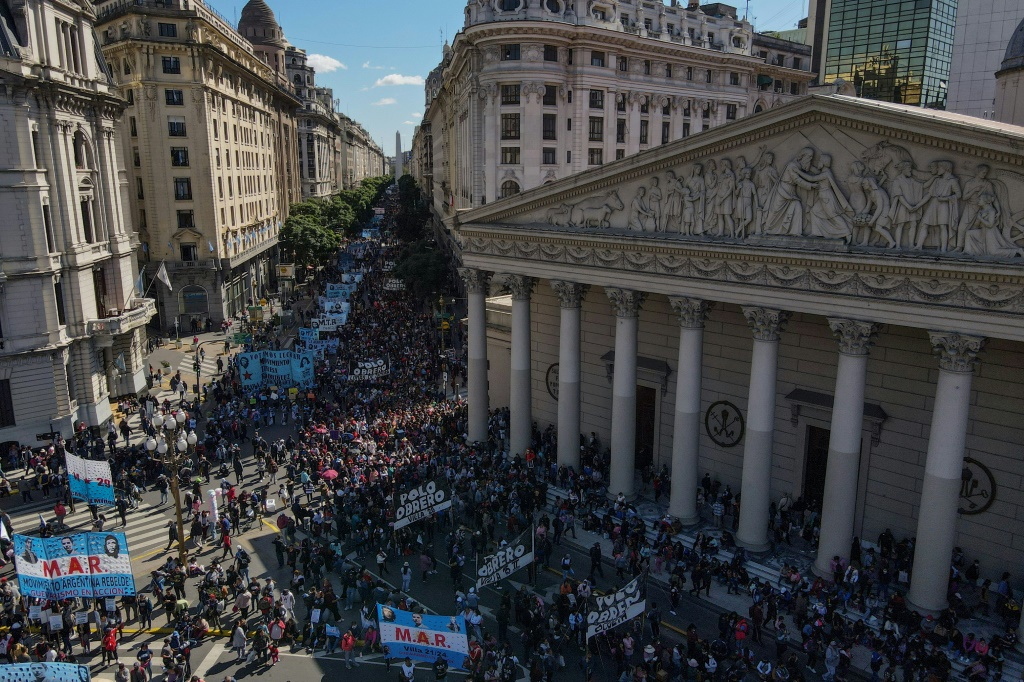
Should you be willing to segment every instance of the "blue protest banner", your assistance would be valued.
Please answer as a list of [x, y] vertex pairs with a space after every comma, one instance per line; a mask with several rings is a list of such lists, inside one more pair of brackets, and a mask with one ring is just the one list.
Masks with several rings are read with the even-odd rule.
[[430, 662], [435, 661], [440, 654], [452, 668], [468, 669], [469, 660], [468, 653], [468, 638], [465, 632], [465, 619], [461, 616], [435, 616], [404, 611], [387, 606], [378, 604], [378, 608], [381, 642], [389, 651], [388, 657], [394, 659], [408, 658]]

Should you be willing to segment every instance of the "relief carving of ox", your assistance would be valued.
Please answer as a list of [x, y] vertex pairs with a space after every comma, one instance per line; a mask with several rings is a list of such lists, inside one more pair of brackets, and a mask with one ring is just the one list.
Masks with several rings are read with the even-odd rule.
[[546, 216], [547, 222], [555, 226], [564, 227], [610, 227], [609, 219], [612, 213], [623, 210], [624, 205], [615, 189], [605, 195], [584, 199], [575, 204], [563, 204], [559, 207], [548, 209]]

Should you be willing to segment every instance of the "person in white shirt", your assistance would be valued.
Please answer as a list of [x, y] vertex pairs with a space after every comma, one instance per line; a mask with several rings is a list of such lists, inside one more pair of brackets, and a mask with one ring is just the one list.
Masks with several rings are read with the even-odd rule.
[[402, 679], [406, 682], [414, 682], [415, 666], [410, 658], [406, 657], [401, 667], [401, 671]]

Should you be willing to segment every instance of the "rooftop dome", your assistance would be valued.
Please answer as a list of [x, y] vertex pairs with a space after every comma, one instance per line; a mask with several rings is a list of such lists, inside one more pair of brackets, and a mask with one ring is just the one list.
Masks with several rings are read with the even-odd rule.
[[282, 47], [286, 44], [283, 38], [283, 33], [272, 10], [265, 0], [249, 0], [242, 10], [238, 26], [238, 31], [253, 44], [268, 44]]
[[1003, 70], [1024, 67], [1024, 20], [1017, 27], [1012, 35], [1007, 47], [1004, 58], [1001, 64], [1000, 70]]

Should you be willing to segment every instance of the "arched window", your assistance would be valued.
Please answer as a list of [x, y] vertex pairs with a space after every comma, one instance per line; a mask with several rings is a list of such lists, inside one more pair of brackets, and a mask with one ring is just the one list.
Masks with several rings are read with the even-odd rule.
[[501, 7], [502, 11], [518, 11], [520, 2], [518, 0], [501, 0]]
[[559, 0], [546, 0], [545, 5], [548, 11], [556, 14], [561, 13], [561, 6]]
[[182, 288], [179, 297], [179, 313], [188, 314], [205, 314], [209, 312], [208, 294], [205, 288], [195, 285], [189, 285]]
[[506, 181], [501, 184], [501, 198], [506, 198], [516, 195], [521, 192], [519, 184], [511, 179]]

